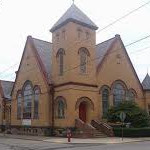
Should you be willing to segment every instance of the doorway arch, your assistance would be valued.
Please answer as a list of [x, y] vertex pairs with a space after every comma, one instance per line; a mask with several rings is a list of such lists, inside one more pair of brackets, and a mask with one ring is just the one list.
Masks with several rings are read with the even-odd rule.
[[87, 122], [89, 120], [89, 116], [90, 110], [94, 110], [94, 104], [93, 103], [89, 98], [85, 97], [82, 97], [78, 99], [75, 107], [76, 111], [78, 109], [79, 110], [79, 114], [78, 115], [79, 119], [83, 121], [83, 122]]
[[86, 122], [87, 116], [87, 106], [86, 101], [85, 103], [84, 101], [80, 103], [79, 108], [79, 119], [83, 121], [84, 122]]

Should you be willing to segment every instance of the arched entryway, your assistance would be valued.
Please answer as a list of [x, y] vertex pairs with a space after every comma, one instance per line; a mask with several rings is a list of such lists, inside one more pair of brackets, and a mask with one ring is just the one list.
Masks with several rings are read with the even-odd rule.
[[79, 119], [83, 121], [84, 122], [86, 122], [87, 109], [87, 105], [86, 102], [81, 102], [79, 106]]
[[76, 104], [75, 109], [78, 109], [79, 110], [79, 114], [78, 115], [79, 119], [83, 121], [84, 122], [88, 122], [90, 118], [89, 115], [90, 113], [91, 115], [91, 110], [94, 110], [94, 105], [92, 101], [88, 98], [87, 97], [83, 97], [79, 99], [78, 99]]

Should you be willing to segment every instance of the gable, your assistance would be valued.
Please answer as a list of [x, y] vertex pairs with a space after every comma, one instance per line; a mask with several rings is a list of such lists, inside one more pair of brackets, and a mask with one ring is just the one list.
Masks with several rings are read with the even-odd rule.
[[52, 53], [52, 43], [45, 41], [44, 41], [37, 39], [33, 38], [32, 37], [33, 41], [34, 44], [39, 57], [40, 57], [41, 61], [41, 63], [43, 63], [46, 73], [47, 78], [50, 79], [51, 73], [51, 69], [52, 63], [51, 59], [52, 55], [51, 57]]
[[96, 62], [96, 67], [98, 68], [102, 63], [107, 54], [107, 53], [115, 41], [115, 37], [113, 38], [112, 38], [97, 45], [96, 46], [96, 59], [97, 57]]
[[139, 79], [134, 68], [130, 59], [125, 48], [121, 39], [120, 36], [116, 36], [115, 39], [115, 41], [110, 47], [107, 51], [105, 56], [103, 57], [102, 61], [98, 64], [97, 69], [97, 76], [99, 84], [106, 84], [111, 86], [112, 83], [117, 80], [121, 80], [124, 81], [128, 88], [128, 89], [132, 88], [136, 90], [137, 93], [141, 96], [140, 99], [143, 95], [143, 89], [142, 87]]
[[14, 88], [15, 89], [19, 90], [18, 89], [22, 88], [23, 85], [26, 80], [28, 80], [32, 81], [36, 84], [39, 85], [39, 84], [43, 85], [43, 84], [48, 87], [49, 86], [48, 79], [45, 67], [39, 55], [38, 54], [37, 50], [33, 42], [32, 36], [31, 38], [30, 35], [27, 39], [24, 50], [19, 67], [18, 71], [17, 72], [15, 83], [13, 88], [12, 93], [14, 92]]

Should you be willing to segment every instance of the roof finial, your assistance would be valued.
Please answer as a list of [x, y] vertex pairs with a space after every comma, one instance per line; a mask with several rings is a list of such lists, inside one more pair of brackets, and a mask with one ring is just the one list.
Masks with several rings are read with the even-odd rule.
[[74, 5], [75, 1], [75, 0], [72, 0]]

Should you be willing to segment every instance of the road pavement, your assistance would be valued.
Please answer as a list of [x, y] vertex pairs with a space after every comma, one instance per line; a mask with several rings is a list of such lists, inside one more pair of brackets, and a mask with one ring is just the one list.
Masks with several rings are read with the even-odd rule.
[[79, 143], [81, 144], [73, 143], [67, 144], [61, 143], [57, 143], [42, 141], [31, 140], [19, 139], [3, 137], [0, 137], [0, 150], [150, 150], [150, 141], [132, 142], [128, 143], [114, 144], [106, 143], [108, 144], [96, 143], [89, 143], [91, 144], [85, 143]]

